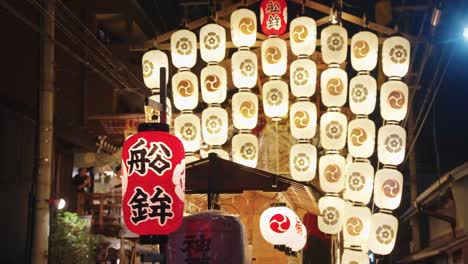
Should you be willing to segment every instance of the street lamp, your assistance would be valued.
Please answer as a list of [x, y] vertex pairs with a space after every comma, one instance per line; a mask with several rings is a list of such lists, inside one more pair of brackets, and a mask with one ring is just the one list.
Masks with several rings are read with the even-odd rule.
[[464, 30], [463, 35], [465, 39], [468, 39], [468, 27], [465, 27]]

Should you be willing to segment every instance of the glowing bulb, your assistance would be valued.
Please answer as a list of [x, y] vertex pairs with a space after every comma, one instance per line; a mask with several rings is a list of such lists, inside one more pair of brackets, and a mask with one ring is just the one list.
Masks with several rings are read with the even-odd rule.
[[466, 27], [465, 26], [463, 35], [465, 39], [468, 39], [468, 27]]
[[63, 199], [59, 199], [57, 206], [57, 209], [60, 210], [64, 209], [66, 205], [66, 201]]

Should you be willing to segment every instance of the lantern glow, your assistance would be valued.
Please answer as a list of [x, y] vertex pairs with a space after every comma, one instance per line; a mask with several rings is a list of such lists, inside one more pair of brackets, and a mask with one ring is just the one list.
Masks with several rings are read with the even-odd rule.
[[234, 53], [231, 58], [232, 67], [232, 80], [235, 87], [240, 88], [252, 88], [256, 85], [257, 81], [258, 71], [258, 63], [256, 54], [250, 51], [246, 50], [241, 50]]
[[189, 71], [181, 71], [173, 75], [172, 80], [172, 89], [173, 93], [174, 105], [177, 109], [182, 110], [193, 109], [197, 106], [199, 93], [198, 88], [198, 80], [197, 76], [193, 73]]
[[264, 111], [266, 116], [273, 118], [280, 118], [284, 116], [288, 113], [289, 93], [288, 86], [286, 82], [279, 80], [270, 80], [263, 85], [262, 94], [262, 98]]
[[205, 109], [202, 113], [202, 133], [204, 142], [209, 145], [223, 145], [227, 141], [228, 135], [228, 114], [226, 110], [220, 107], [210, 107]]
[[256, 40], [257, 26], [257, 20], [256, 16], [254, 12], [248, 9], [243, 8], [235, 11], [231, 14], [230, 20], [231, 26], [230, 25], [231, 31], [231, 36], [233, 44], [237, 47], [248, 47], [253, 46]]
[[202, 97], [203, 101], [209, 104], [217, 103], [221, 103], [225, 101], [227, 92], [227, 74], [225, 68], [217, 65], [209, 65], [201, 70], [200, 76], [201, 90]]
[[287, 54], [288, 56], [286, 41], [282, 39], [278, 38], [268, 38], [262, 42], [261, 49], [261, 53], [262, 69], [266, 76], [280, 76], [286, 74], [287, 64]]
[[344, 210], [345, 204], [343, 199], [336, 197], [330, 196], [326, 196], [319, 199], [318, 206], [320, 214], [318, 218], [318, 226], [320, 231], [327, 234], [336, 234], [340, 232], [342, 228], [344, 219]]
[[292, 104], [290, 108], [290, 118], [289, 116], [290, 123], [291, 133], [294, 138], [299, 139], [310, 139], [314, 137], [316, 132], [317, 114], [317, 110], [315, 104], [311, 102], [307, 101], [300, 101]]
[[321, 38], [322, 44], [321, 48], [323, 61], [327, 64], [339, 64], [343, 63], [346, 59], [347, 54], [348, 36], [346, 29], [340, 26], [336, 25], [331, 25], [321, 30]]
[[150, 50], [143, 55], [142, 60], [142, 65], [143, 79], [146, 86], [151, 89], [160, 88], [160, 68], [166, 68], [166, 85], [169, 78], [169, 70], [168, 59], [167, 55], [163, 52], [159, 50]]
[[291, 176], [294, 180], [301, 181], [309, 181], [314, 179], [316, 170], [317, 158], [317, 151], [315, 146], [311, 144], [300, 143], [292, 146], [290, 150], [290, 168]]
[[341, 107], [346, 103], [348, 86], [348, 77], [346, 71], [339, 68], [329, 68], [322, 72], [321, 77], [320, 84], [321, 88], [322, 102], [325, 106], [330, 107]]
[[401, 199], [403, 187], [403, 175], [398, 170], [385, 168], [384, 169], [378, 170], [375, 176], [374, 193], [374, 201], [376, 205], [380, 208], [392, 210], [398, 208], [401, 202]]
[[326, 192], [339, 193], [344, 189], [345, 183], [345, 174], [346, 162], [344, 157], [338, 154], [328, 154], [320, 157], [319, 162], [319, 180], [321, 189]]
[[384, 164], [393, 165], [398, 165], [402, 163], [405, 156], [406, 142], [406, 133], [405, 129], [400, 126], [396, 125], [384, 125], [379, 129], [378, 134], [378, 141], [377, 152], [379, 161]]
[[355, 119], [349, 122], [348, 129], [348, 148], [349, 152], [353, 157], [368, 158], [374, 153], [375, 145], [375, 137], [376, 131], [375, 125], [373, 121], [365, 118]]
[[257, 125], [258, 113], [258, 96], [250, 92], [241, 91], [241, 92], [234, 94], [232, 100], [232, 118], [234, 126], [238, 129], [253, 129]]
[[199, 117], [193, 114], [181, 114], [174, 119], [174, 132], [177, 137], [181, 140], [184, 146], [186, 152], [194, 152], [199, 150], [201, 146], [201, 130], [200, 121]]
[[257, 137], [251, 134], [238, 134], [232, 137], [232, 157], [233, 161], [242, 165], [255, 168], [257, 166], [258, 156], [258, 141]]
[[377, 35], [371, 32], [367, 31], [362, 31], [352, 36], [351, 42], [351, 63], [353, 68], [358, 71], [371, 71], [375, 68], [377, 64], [378, 50], [378, 39]]
[[368, 242], [369, 248], [373, 253], [381, 255], [386, 255], [390, 253], [393, 249], [395, 244], [396, 239], [398, 230], [398, 221], [396, 217], [392, 215], [388, 214], [380, 213], [376, 213], [371, 216], [370, 224], [369, 243]]
[[321, 143], [324, 148], [330, 150], [338, 150], [343, 149], [346, 143], [347, 133], [347, 117], [343, 113], [337, 112], [327, 112], [321, 116], [320, 123], [320, 133]]
[[180, 68], [192, 68], [196, 64], [197, 52], [197, 42], [196, 35], [192, 32], [186, 29], [182, 29], [175, 32], [171, 35], [170, 43], [171, 47], [171, 55], [172, 63], [175, 67]]
[[315, 20], [310, 17], [302, 16], [296, 18], [291, 21], [290, 26], [290, 40], [291, 50], [293, 54], [297, 56], [301, 55], [305, 55], [309, 56], [313, 54], [316, 48], [317, 29]]
[[387, 38], [383, 43], [382, 50], [382, 68], [385, 75], [389, 77], [402, 77], [406, 75], [408, 71], [409, 67], [410, 53], [410, 43], [407, 39], [397, 36]]
[[226, 45], [226, 33], [224, 27], [217, 24], [212, 23], [204, 26], [200, 29], [200, 48], [201, 58], [206, 62], [220, 62], [224, 59], [225, 55]]
[[317, 74], [316, 66], [315, 62], [309, 59], [299, 59], [292, 62], [290, 66], [290, 82], [292, 94], [296, 97], [309, 97], [315, 94], [315, 90]]
[[376, 103], [377, 91], [377, 83], [375, 79], [370, 75], [357, 75], [350, 80], [349, 89], [349, 103], [351, 111], [355, 114], [364, 115], [369, 115], [374, 111]]

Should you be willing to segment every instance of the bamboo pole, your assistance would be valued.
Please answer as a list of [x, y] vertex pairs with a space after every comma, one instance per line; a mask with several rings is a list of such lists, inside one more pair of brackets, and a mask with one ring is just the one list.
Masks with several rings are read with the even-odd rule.
[[35, 204], [35, 214], [33, 234], [33, 242], [31, 260], [32, 263], [39, 263], [48, 264], [49, 234], [49, 226], [50, 222], [49, 217], [49, 204], [45, 201], [50, 199], [51, 190], [53, 147], [53, 127], [54, 99], [54, 82], [55, 78], [54, 67], [55, 48], [54, 44], [55, 32], [55, 0], [45, 0], [44, 2], [49, 16], [44, 16], [41, 27], [47, 33], [41, 38], [42, 50], [42, 59], [41, 63], [42, 79], [39, 96], [40, 97], [39, 108], [39, 165], [35, 185], [36, 189]]

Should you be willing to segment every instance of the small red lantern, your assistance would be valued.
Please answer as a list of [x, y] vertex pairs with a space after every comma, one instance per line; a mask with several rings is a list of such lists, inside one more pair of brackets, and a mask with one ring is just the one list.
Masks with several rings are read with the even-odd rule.
[[264, 34], [269, 35], [281, 35], [286, 31], [287, 27], [287, 6], [285, 0], [262, 0], [260, 7], [260, 15], [261, 27]]
[[123, 145], [122, 156], [123, 180], [122, 178], [123, 196], [122, 206], [125, 223], [130, 231], [140, 235], [167, 235], [177, 229], [181, 224], [183, 217], [185, 186], [185, 174], [184, 151], [182, 143], [178, 138], [168, 133], [169, 127], [164, 124], [147, 123], [139, 128], [141, 132], [128, 138]]

